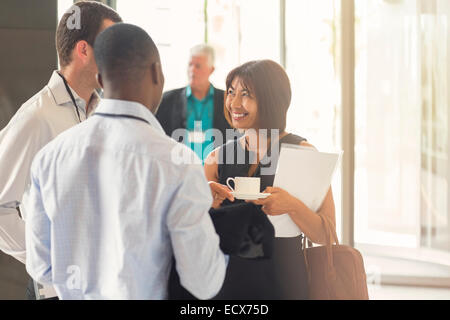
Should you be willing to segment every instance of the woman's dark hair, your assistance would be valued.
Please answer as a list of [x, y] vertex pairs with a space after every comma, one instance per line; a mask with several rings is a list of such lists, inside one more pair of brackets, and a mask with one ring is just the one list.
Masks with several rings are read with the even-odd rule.
[[[229, 72], [226, 79], [226, 87], [225, 100], [234, 78], [239, 78], [243, 87], [247, 89], [251, 95], [255, 96], [258, 107], [258, 119], [259, 129], [277, 129], [284, 132], [286, 125], [286, 114], [291, 101], [291, 90], [289, 78], [282, 66], [275, 62], [270, 60], [258, 60], [245, 63]], [[227, 121], [232, 126], [231, 116], [224, 102], [224, 114]]]
[[[77, 42], [84, 39], [93, 48], [95, 39], [98, 34], [105, 19], [108, 19], [116, 23], [118, 22], [122, 22], [122, 20], [118, 13], [111, 8], [99, 2], [91, 1], [80, 1], [76, 3], [64, 14], [59, 23], [56, 32], [56, 47], [61, 67], [67, 66], [71, 61], [71, 54]], [[76, 18], [80, 18], [79, 25], [76, 25], [73, 20]], [[79, 17], [73, 7], [76, 6], [79, 8]]]

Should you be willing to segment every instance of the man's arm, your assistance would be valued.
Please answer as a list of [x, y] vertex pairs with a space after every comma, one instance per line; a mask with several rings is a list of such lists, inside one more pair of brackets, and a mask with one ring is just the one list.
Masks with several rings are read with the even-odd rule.
[[25, 227], [24, 222], [19, 216], [16, 208], [20, 203], [29, 180], [29, 170], [34, 156], [43, 145], [41, 131], [41, 127], [38, 120], [32, 115], [22, 113], [14, 116], [9, 125], [0, 132], [0, 250], [25, 263]]
[[6, 209], [0, 208], [0, 250], [7, 254], [12, 256], [21, 262], [25, 264], [25, 223], [19, 216], [16, 209]]
[[228, 256], [223, 254], [219, 246], [219, 238], [215, 230], [208, 212], [212, 203], [211, 193], [202, 169], [200, 165], [193, 165], [187, 169], [186, 173], [172, 198], [168, 213], [167, 222], [170, 234], [176, 262], [176, 268], [182, 285], [195, 296], [200, 299], [209, 299], [215, 296], [223, 285], [228, 260]]
[[50, 255], [51, 244], [50, 221], [47, 215], [43, 204], [39, 181], [36, 174], [38, 170], [37, 165], [32, 167], [30, 192], [24, 205], [28, 212], [26, 227], [26, 245], [27, 249], [26, 254], [26, 270], [34, 280], [42, 284], [51, 284], [52, 280], [51, 255]]

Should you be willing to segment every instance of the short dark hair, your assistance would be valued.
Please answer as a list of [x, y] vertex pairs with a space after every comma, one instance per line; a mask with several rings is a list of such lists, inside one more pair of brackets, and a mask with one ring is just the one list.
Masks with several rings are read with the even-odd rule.
[[131, 24], [123, 23], [117, 23], [100, 33], [94, 43], [94, 52], [97, 65], [100, 74], [105, 78], [112, 80], [118, 80], [139, 81], [146, 67], [149, 67], [149, 62], [159, 62], [159, 54], [156, 45], [146, 31], [139, 27]]
[[[56, 35], [56, 47], [61, 67], [67, 66], [71, 61], [71, 54], [77, 42], [81, 40], [84, 40], [93, 47], [95, 39], [98, 34], [105, 19], [108, 19], [114, 22], [122, 22], [122, 20], [118, 13], [111, 8], [99, 2], [93, 1], [81, 1], [74, 4], [62, 17], [57, 28]], [[73, 10], [73, 6], [77, 6], [79, 8], [80, 18], [79, 27], [69, 28], [68, 23], [68, 19], [78, 12]]]
[[[226, 87], [225, 100], [234, 79], [239, 78], [243, 87], [244, 87], [256, 98], [258, 109], [258, 117], [259, 129], [277, 129], [284, 132], [286, 125], [286, 116], [291, 100], [291, 88], [289, 79], [283, 67], [271, 60], [258, 60], [245, 63], [229, 72], [226, 79]], [[227, 109], [226, 104], [224, 104], [224, 114], [227, 121], [232, 126], [230, 113]]]

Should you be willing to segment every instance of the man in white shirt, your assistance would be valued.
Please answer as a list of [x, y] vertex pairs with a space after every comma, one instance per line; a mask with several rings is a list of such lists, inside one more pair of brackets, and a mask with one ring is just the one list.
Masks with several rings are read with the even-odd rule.
[[[78, 2], [68, 10], [59, 23], [56, 33], [56, 44], [60, 65], [60, 71], [54, 71], [47, 86], [23, 104], [4, 129], [0, 133], [0, 250], [25, 263], [25, 225], [18, 213], [19, 207], [22, 218], [26, 219], [27, 214], [22, 205], [23, 199], [27, 196], [30, 183], [29, 172], [32, 160], [36, 153], [45, 145], [60, 133], [86, 119], [94, 110], [99, 98], [95, 90], [99, 87], [95, 77], [97, 70], [93, 50], [93, 44], [97, 34], [114, 23], [122, 21], [119, 15], [112, 9], [98, 2]], [[75, 19], [80, 19], [79, 24]]]
[[93, 115], [85, 122], [64, 132], [47, 145], [36, 155], [31, 168], [31, 192], [25, 207], [35, 209], [27, 214], [26, 234], [27, 248], [27, 271], [37, 281], [53, 285], [60, 299], [167, 299], [169, 273], [174, 255], [181, 284], [198, 299], [209, 299], [217, 294], [223, 283], [229, 257], [220, 250], [218, 237], [208, 212], [213, 199], [201, 165], [197, 163], [175, 163], [172, 149], [181, 147], [194, 158], [193, 151], [168, 137], [154, 115], [160, 103], [164, 81], [158, 50], [149, 35], [139, 27], [129, 24], [119, 23], [103, 31], [95, 41], [95, 56], [99, 70], [98, 79], [104, 90], [104, 97]]

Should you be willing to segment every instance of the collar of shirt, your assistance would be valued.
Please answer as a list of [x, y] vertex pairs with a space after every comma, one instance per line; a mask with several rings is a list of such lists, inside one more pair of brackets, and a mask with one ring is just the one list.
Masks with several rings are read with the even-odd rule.
[[165, 132], [156, 118], [148, 108], [141, 104], [137, 102], [123, 100], [113, 99], [102, 99], [96, 109], [96, 113], [102, 113], [114, 115], [128, 115], [144, 119], [146, 121], [154, 128], [158, 131], [165, 135]]
[[[72, 101], [68, 92], [67, 91], [63, 81], [57, 70], [53, 71], [53, 72], [48, 84], [48, 86], [54, 98], [56, 104], [63, 106], [69, 104], [73, 105]], [[99, 94], [94, 90], [94, 91], [89, 101], [89, 113], [87, 116], [91, 114], [98, 104], [100, 100]], [[78, 106], [84, 113], [86, 116], [86, 102], [78, 95], [74, 89], [69, 86], [70, 89]]]
[[[208, 98], [212, 98], [214, 94], [214, 88], [212, 84], [210, 84], [208, 94], [201, 100], [198, 101], [204, 101]], [[192, 93], [192, 90], [189, 84], [186, 89], [186, 96], [188, 99], [192, 97], [193, 98], [197, 100], [198, 100]]]

